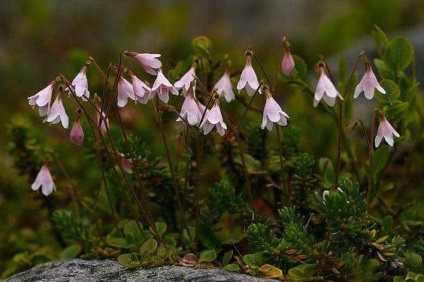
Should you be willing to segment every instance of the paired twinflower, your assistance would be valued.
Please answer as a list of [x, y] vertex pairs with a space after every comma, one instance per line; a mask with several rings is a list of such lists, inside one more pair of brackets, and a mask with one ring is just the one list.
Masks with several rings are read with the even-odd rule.
[[338, 96], [342, 101], [344, 99], [343, 98], [338, 91], [332, 82], [326, 74], [325, 68], [325, 62], [320, 61], [317, 66], [318, 66], [319, 78], [316, 89], [314, 97], [314, 107], [318, 107], [317, 106], [322, 98], [328, 105], [332, 107], [335, 105], [335, 101]]
[[196, 79], [195, 73], [197, 65], [197, 62], [195, 61], [189, 70], [176, 82], [175, 81], [174, 87], [179, 90], [182, 89], [182, 92], [183, 96], [186, 96], [189, 89], [193, 81], [195, 84], [195, 77]]
[[158, 72], [156, 79], [151, 89], [151, 91], [149, 95], [149, 99], [153, 99], [155, 95], [158, 95], [158, 98], [164, 102], [164, 103], [168, 103], [169, 99], [169, 92], [170, 92], [175, 95], [178, 95], [178, 91], [169, 81], [164, 75], [161, 69], [159, 69]]
[[224, 99], [225, 99], [227, 103], [235, 99], [235, 93], [234, 93], [231, 81], [229, 72], [226, 70], [222, 76], [216, 83], [213, 88], [219, 96], [220, 97], [224, 97]]
[[376, 88], [381, 94], [386, 94], [386, 91], [381, 87], [376, 78], [376, 77], [373, 72], [370, 64], [366, 58], [364, 58], [365, 60], [364, 65], [365, 63], [365, 68], [366, 70], [364, 75], [359, 83], [356, 87], [354, 93], [354, 98], [357, 98], [361, 92], [364, 92], [365, 97], [370, 100], [374, 97], [374, 93]]
[[383, 138], [384, 138], [389, 145], [392, 146], [394, 145], [394, 140], [393, 136], [400, 137], [400, 135], [393, 127], [384, 116], [381, 116], [381, 120], [377, 131], [377, 134], [375, 138], [375, 147], [379, 146]]
[[44, 164], [39, 172], [36, 177], [35, 181], [32, 183], [31, 188], [34, 191], [41, 189], [42, 194], [46, 196], [50, 195], [56, 188], [51, 175], [48, 167], [47, 164]]
[[264, 85], [262, 88], [266, 97], [266, 100], [263, 112], [263, 117], [261, 127], [263, 130], [265, 127], [270, 131], [272, 131], [274, 123], [276, 123], [281, 126], [286, 126], [287, 124], [287, 118], [289, 118], [289, 116], [284, 112], [280, 106], [273, 98], [270, 92], [268, 87]]
[[43, 89], [34, 95], [29, 97], [28, 96], [29, 104], [30, 105], [34, 107], [34, 106], [38, 106], [39, 108], [39, 115], [41, 116], [45, 116], [47, 115], [50, 108], [51, 99], [54, 86], [54, 85], [56, 81], [52, 81]]
[[201, 124], [200, 127], [203, 131], [206, 136], [214, 127], [216, 127], [217, 132], [222, 136], [224, 135], [227, 128], [227, 125], [224, 123], [221, 111], [219, 105], [219, 99], [214, 99], [214, 103], [213, 107], [209, 110], [207, 111]]
[[90, 94], [89, 90], [88, 89], [88, 83], [87, 76], [86, 74], [88, 65], [86, 63], [74, 79], [71, 84], [74, 89], [75, 95], [78, 97], [82, 97], [84, 101], [85, 100], [89, 98]]
[[127, 51], [123, 52], [124, 55], [129, 56], [137, 60], [138, 62], [146, 72], [153, 75], [157, 75], [158, 70], [161, 68], [162, 64], [160, 60], [158, 58], [162, 55], [158, 54], [142, 53], [130, 52]]
[[61, 98], [62, 92], [59, 92], [56, 97], [56, 98], [51, 107], [48, 113], [47, 117], [44, 121], [54, 124], [61, 122], [61, 123], [64, 128], [68, 128], [69, 122], [69, 118], [67, 115]]
[[260, 95], [261, 93], [260, 85], [255, 72], [251, 64], [252, 51], [248, 50], [245, 54], [246, 59], [246, 63], [244, 68], [240, 76], [240, 79], [237, 85], [237, 89], [239, 92], [244, 88], [245, 88], [249, 96], [253, 96], [257, 90]]
[[189, 89], [182, 106], [180, 117], [175, 121], [182, 121], [182, 119], [184, 119], [191, 125], [199, 125], [200, 122], [203, 115], [204, 111], [206, 111], [206, 107], [199, 107], [200, 103], [195, 99], [194, 88], [194, 87], [189, 88]]

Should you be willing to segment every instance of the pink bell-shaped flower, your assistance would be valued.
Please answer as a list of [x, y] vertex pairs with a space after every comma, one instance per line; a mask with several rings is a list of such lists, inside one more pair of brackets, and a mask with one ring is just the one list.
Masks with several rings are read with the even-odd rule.
[[46, 119], [44, 120], [47, 122], [54, 124], [61, 122], [64, 128], [68, 128], [69, 123], [69, 119], [65, 111], [61, 97], [61, 93], [59, 93], [56, 97], [56, 98], [50, 109]]
[[132, 81], [133, 90], [135, 97], [136, 101], [137, 101], [143, 104], [147, 104], [148, 100], [149, 100], [149, 93], [150, 95], [151, 88], [147, 86], [144, 82], [137, 78], [134, 74], [130, 73], [130, 74]]
[[225, 99], [227, 103], [235, 99], [235, 94], [233, 90], [231, 80], [228, 71], [226, 71], [223, 75], [217, 82], [213, 88], [215, 89], [219, 96], [220, 97], [224, 97], [224, 99]]
[[83, 129], [81, 123], [81, 117], [79, 113], [74, 123], [70, 132], [70, 140], [73, 144], [77, 145], [81, 145], [83, 143], [84, 139], [84, 134]]
[[259, 88], [260, 84], [259, 83], [255, 72], [251, 64], [251, 55], [252, 57], [251, 51], [247, 51], [246, 54], [246, 64], [240, 76], [240, 79], [237, 85], [237, 89], [239, 92], [244, 88], [245, 88], [249, 96], [253, 96], [257, 90], [260, 95], [261, 93], [261, 89]]
[[219, 101], [220, 100], [216, 99], [214, 105], [206, 114], [203, 121], [200, 126], [203, 130], [204, 134], [207, 135], [216, 125], [216, 129], [218, 133], [222, 136], [224, 135], [227, 128], [227, 127], [223, 120], [219, 105]]
[[195, 76], [196, 64], [195, 62], [188, 72], [186, 73], [176, 82], [175, 81], [174, 87], [179, 90], [182, 89], [182, 93], [185, 97], [190, 87], [192, 82], [195, 81]]
[[366, 63], [366, 70], [364, 75], [359, 83], [356, 87], [354, 93], [354, 98], [357, 98], [361, 92], [364, 92], [365, 97], [370, 100], [374, 97], [374, 92], [376, 88], [380, 93], [385, 94], [386, 94], [386, 91], [382, 88], [378, 82], [376, 77], [373, 72], [369, 63], [367, 61]]
[[86, 73], [87, 69], [87, 65], [85, 65], [77, 75], [71, 83], [74, 88], [75, 94], [78, 97], [83, 97], [83, 100], [87, 100], [89, 98], [90, 94], [89, 90], [88, 89], [88, 82]]
[[131, 159], [127, 159], [123, 153], [118, 152], [117, 154], [118, 156], [118, 160], [123, 170], [129, 174], [132, 174], [133, 172], [133, 164]]
[[176, 88], [169, 82], [167, 78], [163, 75], [162, 70], [159, 69], [157, 77], [154, 83], [150, 93], [149, 99], [153, 99], [155, 95], [159, 95], [157, 97], [165, 103], [169, 102], [169, 92], [170, 92], [175, 95], [178, 95], [178, 92]]
[[117, 90], [118, 92], [118, 99], [117, 97], [118, 103], [118, 107], [124, 107], [127, 103], [129, 98], [135, 101], [135, 96], [134, 92], [133, 87], [129, 81], [122, 77], [121, 77], [118, 82]]
[[328, 77], [325, 72], [324, 67], [320, 66], [319, 69], [320, 75], [314, 97], [314, 107], [318, 107], [317, 106], [321, 99], [325, 99], [324, 100], [329, 106], [333, 107], [335, 104], [336, 97], [338, 97], [342, 100], [344, 99], [343, 98], [337, 90], [334, 85]]
[[152, 75], [156, 75], [158, 70], [162, 65], [162, 64], [158, 58], [162, 55], [158, 54], [140, 53], [130, 52], [124, 52], [125, 55], [132, 57], [137, 60], [140, 65], [141, 65], [146, 72]]
[[48, 84], [49, 85], [34, 95], [29, 97], [28, 96], [29, 104], [29, 105], [34, 106], [38, 106], [39, 108], [39, 114], [40, 116], [44, 116], [48, 113], [50, 106], [53, 89], [53, 87], [55, 83], [55, 81], [53, 81]]
[[32, 183], [31, 188], [34, 191], [41, 189], [42, 194], [46, 196], [50, 195], [56, 188], [49, 170], [47, 165], [43, 165], [41, 169], [37, 175], [35, 181]]
[[375, 138], [375, 147], [377, 148], [380, 144], [383, 138], [385, 139], [387, 143], [391, 146], [395, 145], [394, 144], [393, 136], [400, 137], [400, 135], [392, 126], [387, 120], [385, 117], [382, 117], [378, 129], [377, 134]]
[[289, 118], [289, 116], [283, 111], [278, 103], [274, 100], [267, 87], [264, 87], [264, 91], [266, 95], [266, 100], [263, 113], [263, 117], [261, 127], [263, 129], [266, 127], [271, 132], [273, 128], [273, 124], [276, 123], [281, 126], [286, 126], [287, 124], [287, 118]]
[[185, 119], [190, 125], [197, 125], [199, 124], [203, 114], [197, 102], [194, 97], [193, 91], [189, 89], [188, 94], [187, 94], [183, 103], [181, 111], [180, 116], [176, 121], [182, 121], [181, 117]]

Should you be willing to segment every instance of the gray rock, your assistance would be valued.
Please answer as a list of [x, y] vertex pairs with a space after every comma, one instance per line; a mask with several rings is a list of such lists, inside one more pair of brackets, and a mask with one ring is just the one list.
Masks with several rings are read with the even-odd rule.
[[187, 281], [206, 282], [213, 281], [250, 282], [273, 281], [241, 274], [233, 273], [218, 269], [195, 269], [176, 266], [166, 266], [150, 269], [134, 269], [132, 270], [126, 269], [115, 261], [111, 260], [90, 260], [72, 259], [74, 260], [57, 261], [40, 265], [21, 273], [15, 275], [6, 280], [9, 282], [19, 282], [23, 281], [28, 282], [65, 282], [106, 281], [145, 282], [149, 281], [153, 282], [170, 281]]

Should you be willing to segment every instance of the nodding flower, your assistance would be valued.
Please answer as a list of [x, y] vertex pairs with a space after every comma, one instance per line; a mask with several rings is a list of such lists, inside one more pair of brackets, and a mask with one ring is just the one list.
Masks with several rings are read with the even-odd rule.
[[129, 81], [122, 77], [121, 77], [118, 82], [117, 91], [118, 92], [117, 103], [118, 107], [124, 107], [127, 103], [129, 98], [135, 101], [136, 101], [136, 98], [134, 93], [133, 86]]
[[82, 100], [86, 100], [90, 97], [90, 93], [88, 89], [88, 82], [86, 73], [87, 69], [87, 65], [85, 65], [77, 75], [71, 83], [74, 88], [75, 94], [77, 97], [81, 97], [84, 99]]
[[199, 125], [201, 119], [203, 114], [196, 100], [195, 99], [194, 94], [192, 88], [190, 88], [186, 96], [182, 106], [180, 116], [176, 121], [182, 121], [182, 118], [186, 119], [187, 122], [191, 125]]
[[146, 72], [152, 75], [157, 75], [158, 70], [161, 68], [162, 64], [160, 60], [158, 58], [162, 55], [158, 54], [142, 53], [128, 52], [124, 52], [123, 54], [131, 57], [137, 60], [138, 62], [143, 68]]
[[66, 113], [63, 104], [61, 97], [62, 93], [60, 92], [59, 92], [56, 97], [56, 98], [51, 107], [48, 113], [47, 117], [44, 121], [54, 124], [61, 122], [61, 123], [64, 128], [68, 128], [69, 122], [69, 118]]
[[337, 90], [333, 83], [331, 81], [326, 74], [325, 69], [324, 65], [323, 67], [324, 62], [320, 62], [318, 63], [319, 73], [320, 77], [319, 78], [316, 89], [314, 97], [314, 107], [318, 107], [317, 106], [321, 99], [325, 99], [324, 100], [329, 106], [333, 107], [335, 104], [336, 97], [338, 97], [342, 100], [344, 99], [343, 98]]
[[273, 98], [267, 86], [264, 87], [264, 92], [266, 96], [266, 100], [263, 112], [263, 117], [261, 127], [263, 129], [266, 127], [270, 132], [271, 130], [272, 132], [274, 123], [276, 123], [281, 126], [286, 126], [287, 124], [287, 118], [289, 118], [289, 116], [284, 112], [280, 106]]
[[42, 116], [46, 116], [49, 112], [52, 95], [53, 89], [55, 82], [56, 81], [52, 81], [43, 89], [34, 95], [29, 97], [28, 96], [29, 104], [30, 105], [34, 107], [34, 106], [38, 106], [39, 108], [39, 115]]
[[356, 98], [361, 94], [359, 93], [364, 92], [364, 96], [369, 100], [373, 98], [374, 96], [375, 89], [377, 89], [380, 93], [385, 94], [386, 94], [386, 92], [381, 86], [378, 82], [376, 77], [373, 72], [369, 62], [367, 60], [365, 63], [366, 70], [361, 80], [356, 87], [354, 93], [354, 98]]
[[394, 140], [393, 136], [400, 137], [400, 135], [392, 126], [387, 120], [384, 116], [383, 116], [380, 122], [375, 140], [375, 147], [377, 148], [380, 144], [383, 138], [384, 138], [389, 145], [392, 146], [394, 145]]
[[164, 103], [168, 103], [169, 99], [169, 92], [170, 92], [175, 95], [178, 95], [178, 91], [169, 81], [163, 74], [161, 69], [159, 69], [156, 80], [155, 81], [151, 90], [149, 97], [149, 99], [153, 99], [155, 95], [158, 95], [158, 98], [164, 102]]
[[183, 96], [186, 96], [188, 91], [190, 87], [192, 82], [195, 82], [195, 72], [197, 64], [196, 61], [189, 70], [176, 82], [175, 81], [174, 87], [179, 90], [182, 89], [182, 92]]
[[48, 166], [46, 165], [47, 164], [43, 165], [36, 177], [35, 181], [32, 183], [31, 188], [34, 191], [41, 189], [42, 194], [46, 196], [50, 195], [56, 188], [49, 170]]
[[224, 99], [225, 99], [227, 103], [235, 99], [235, 94], [233, 90], [232, 85], [230, 78], [229, 72], [225, 71], [221, 78], [219, 79], [213, 88], [214, 89], [215, 89], [219, 96], [220, 97], [224, 97]]
[[260, 85], [255, 72], [251, 64], [251, 59], [252, 53], [251, 51], [247, 51], [245, 55], [246, 57], [246, 64], [240, 76], [240, 79], [237, 85], [237, 88], [239, 92], [244, 88], [245, 88], [249, 96], [253, 96], [257, 90], [259, 94], [261, 94], [261, 90], [259, 87]]
[[216, 98], [213, 106], [210, 110], [206, 112], [204, 119], [200, 126], [203, 130], [204, 134], [207, 135], [216, 125], [216, 129], [218, 133], [222, 136], [224, 135], [227, 128], [227, 127], [223, 120], [219, 105], [219, 100], [217, 99]]

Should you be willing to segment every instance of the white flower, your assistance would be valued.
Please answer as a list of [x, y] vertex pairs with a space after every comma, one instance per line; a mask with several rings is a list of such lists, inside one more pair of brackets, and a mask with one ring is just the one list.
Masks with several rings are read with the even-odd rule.
[[88, 82], [86, 74], [87, 68], [86, 64], [77, 75], [71, 83], [74, 88], [75, 94], [78, 97], [83, 97], [83, 99], [88, 99], [90, 95], [90, 93], [88, 89]]
[[118, 82], [117, 90], [118, 92], [118, 97], [117, 99], [118, 107], [124, 107], [127, 103], [129, 98], [135, 101], [136, 100], [134, 92], [133, 87], [129, 81], [122, 77], [121, 77]]
[[322, 198], [325, 205], [326, 202], [326, 199], [329, 195], [330, 194], [329, 190], [324, 190], [322, 194]]
[[229, 73], [226, 71], [223, 75], [217, 82], [213, 88], [214, 89], [215, 89], [219, 96], [225, 98], [226, 102], [229, 102], [235, 99], [235, 95], [232, 86]]
[[[277, 102], [273, 99], [271, 95], [267, 95], [267, 97], [263, 113], [263, 116], [261, 128], [263, 129], [266, 127], [271, 132], [273, 128], [273, 124], [276, 123], [281, 126], [286, 126], [287, 124], [287, 118], [290, 118], [289, 117], [281, 108]], [[264, 90], [267, 91], [266, 94], [268, 90]]]
[[224, 123], [222, 115], [219, 106], [218, 101], [217, 99], [213, 107], [206, 113], [203, 121], [200, 126], [203, 130], [204, 134], [207, 135], [216, 125], [216, 129], [218, 133], [222, 136], [224, 135], [227, 128], [226, 124]]
[[162, 55], [158, 54], [141, 53], [129, 52], [125, 52], [124, 54], [132, 57], [137, 60], [146, 72], [150, 74], [155, 75], [157, 74], [157, 71], [162, 65], [159, 59], [158, 58]]
[[[186, 120], [191, 125], [197, 125], [199, 124], [202, 117], [203, 112], [201, 110], [192, 93], [192, 91], [189, 91], [187, 96], [185, 98], [181, 111], [180, 116]], [[176, 121], [181, 121], [183, 120], [179, 117]]]
[[384, 116], [379, 125], [377, 134], [375, 138], [375, 147], [379, 146], [383, 137], [390, 146], [393, 146], [394, 143], [393, 136], [400, 137], [400, 135], [392, 126], [387, 120]]
[[41, 191], [43, 195], [47, 196], [53, 192], [56, 188], [49, 170], [47, 166], [48, 165], [43, 165], [31, 187], [32, 190], [35, 191], [39, 190], [41, 186]]
[[166, 103], [169, 101], [169, 92], [170, 92], [175, 95], [179, 95], [177, 90], [168, 80], [163, 74], [161, 70], [159, 69], [156, 80], [155, 81], [151, 90], [149, 97], [149, 99], [153, 99], [156, 94], [158, 95], [159, 99]]
[[253, 96], [256, 91], [258, 90], [258, 93], [261, 94], [261, 89], [258, 89], [259, 87], [259, 83], [255, 72], [251, 64], [251, 55], [247, 53], [246, 58], [246, 64], [240, 76], [240, 79], [237, 85], [237, 88], [239, 92], [244, 88], [245, 88], [249, 96]]
[[68, 128], [69, 123], [69, 119], [65, 111], [65, 109], [62, 102], [61, 95], [62, 94], [58, 94], [55, 100], [50, 109], [46, 119], [43, 121], [46, 121], [50, 123], [55, 124], [59, 123], [59, 120], [64, 128]]
[[364, 92], [365, 97], [368, 99], [372, 99], [374, 96], [374, 89], [376, 89], [381, 93], [386, 95], [386, 91], [381, 87], [376, 78], [370, 66], [368, 66], [366, 71], [364, 75], [359, 83], [356, 87], [354, 93], [354, 98], [357, 98], [361, 92]]
[[134, 74], [130, 74], [132, 79], [133, 92], [137, 101], [143, 104], [147, 104], [147, 103], [149, 99], [149, 93], [150, 95], [151, 88], [147, 86], [144, 82], [137, 78]]
[[34, 95], [29, 97], [28, 96], [29, 104], [29, 105], [34, 106], [38, 105], [39, 109], [39, 114], [40, 116], [44, 116], [48, 113], [50, 106], [53, 89], [55, 82], [56, 81], [52, 81], [49, 85]]
[[195, 81], [195, 64], [194, 64], [187, 73], [186, 73], [174, 84], [175, 88], [180, 89], [182, 89], [182, 92], [183, 96], [186, 96], [192, 82]]
[[316, 91], [314, 97], [314, 107], [318, 107], [317, 106], [321, 99], [325, 99], [323, 100], [331, 107], [335, 105], [336, 96], [337, 97], [338, 97], [342, 100], [344, 99], [343, 98], [337, 90], [334, 85], [325, 73], [325, 71], [321, 69], [320, 72], [320, 77], [318, 81]]

